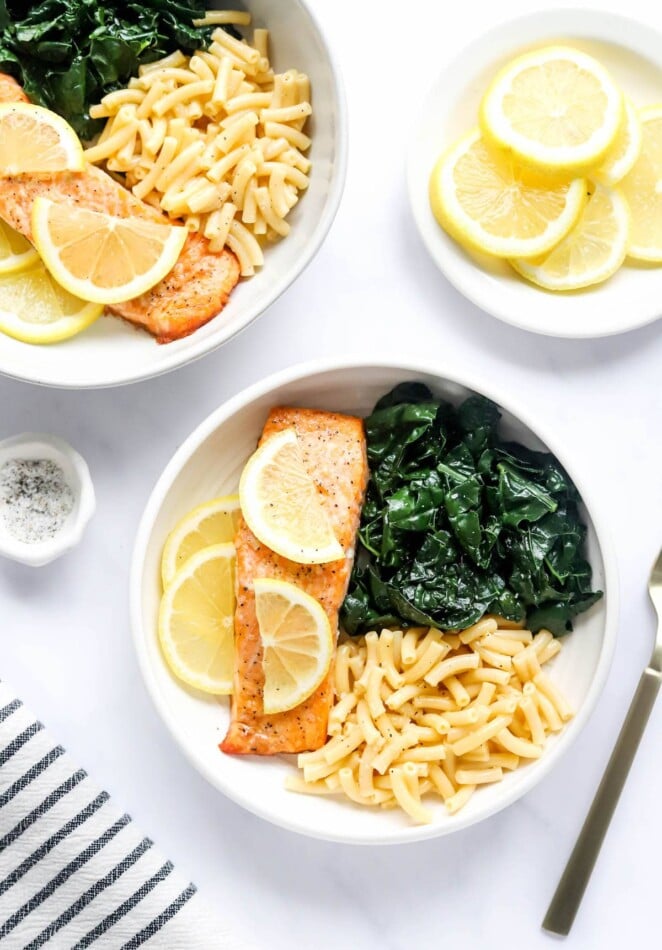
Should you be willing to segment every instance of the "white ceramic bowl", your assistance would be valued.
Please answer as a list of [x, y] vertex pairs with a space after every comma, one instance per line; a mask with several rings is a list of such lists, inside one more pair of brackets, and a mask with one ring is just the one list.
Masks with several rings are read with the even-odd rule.
[[[521, 405], [474, 380], [439, 367], [394, 362], [308, 364], [276, 375], [234, 397], [205, 420], [178, 450], [154, 488], [139, 527], [131, 570], [131, 604], [133, 635], [143, 678], [160, 716], [188, 759], [217, 789], [256, 814], [286, 828], [320, 838], [353, 843], [392, 843], [425, 839], [464, 828], [507, 806], [533, 786], [552, 768], [583, 727], [605, 682], [615, 640], [617, 583], [614, 562], [604, 529], [590, 503], [590, 489], [575, 470], [554, 437], [542, 432]], [[590, 612], [578, 618], [575, 631], [564, 639], [564, 649], [554, 661], [553, 676], [578, 712], [561, 734], [551, 740], [543, 758], [508, 775], [503, 782], [481, 789], [457, 815], [448, 817], [442, 804], [435, 806], [434, 824], [414, 828], [400, 812], [364, 810], [343, 800], [296, 795], [283, 789], [284, 776], [293, 768], [287, 757], [262, 758], [227, 756], [217, 749], [229, 721], [229, 701], [192, 691], [172, 677], [161, 655], [157, 637], [157, 616], [160, 597], [160, 560], [165, 538], [178, 519], [198, 503], [222, 493], [235, 491], [243, 464], [253, 451], [270, 407], [284, 403], [367, 415], [378, 398], [398, 382], [410, 379], [423, 380], [439, 395], [458, 402], [472, 390], [485, 393], [503, 408], [503, 433], [532, 447], [550, 449], [566, 467], [588, 505], [583, 512], [588, 528], [588, 556], [593, 567], [595, 586], [605, 591], [605, 596]]]
[[[252, 278], [239, 283], [221, 314], [186, 339], [159, 346], [150, 335], [114, 317], [103, 317], [83, 334], [60, 344], [40, 347], [24, 344], [0, 334], [0, 373], [39, 384], [68, 388], [115, 386], [155, 376], [185, 364], [216, 349], [256, 319], [292, 284], [318, 251], [330, 227], [340, 203], [346, 172], [347, 130], [344, 96], [338, 69], [315, 18], [303, 0], [249, 0], [239, 5], [251, 11], [254, 25], [269, 28], [271, 59], [277, 70], [296, 67], [310, 76], [314, 111], [309, 127], [313, 142], [309, 154], [313, 163], [309, 187], [288, 219], [293, 227], [288, 237], [267, 250], [264, 267]], [[227, 5], [210, 3], [210, 7]]]
[[88, 523], [94, 513], [96, 505], [94, 488], [88, 466], [82, 456], [65, 441], [57, 436], [46, 434], [24, 433], [0, 441], [0, 469], [7, 462], [14, 459], [39, 460], [44, 459], [56, 463], [62, 470], [64, 478], [74, 494], [74, 504], [71, 512], [59, 531], [52, 537], [36, 543], [26, 543], [14, 537], [4, 528], [0, 518], [0, 555], [32, 567], [41, 567], [51, 562], [75, 547], [81, 540]]
[[470, 45], [444, 69], [423, 104], [411, 138], [407, 171], [411, 207], [423, 241], [438, 268], [463, 295], [487, 312], [511, 324], [537, 333], [566, 337], [598, 337], [632, 329], [656, 319], [662, 311], [662, 268], [626, 264], [607, 282], [582, 291], [559, 294], [545, 291], [521, 279], [506, 262], [464, 250], [438, 225], [429, 207], [428, 190], [429, 175], [440, 154], [460, 135], [477, 125], [479, 103], [496, 71], [517, 53], [556, 42], [569, 43], [599, 58], [639, 107], [662, 101], [662, 35], [650, 27], [629, 18], [600, 11], [569, 9], [539, 12], [499, 25]]

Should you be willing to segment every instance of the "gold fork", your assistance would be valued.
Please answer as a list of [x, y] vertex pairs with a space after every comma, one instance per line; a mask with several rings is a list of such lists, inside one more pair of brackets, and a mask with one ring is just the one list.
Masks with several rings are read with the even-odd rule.
[[594, 800], [548, 909], [542, 925], [545, 930], [563, 936], [568, 934], [577, 912], [634, 758], [662, 682], [662, 550], [653, 567], [649, 580], [648, 590], [658, 616], [657, 638], [651, 659], [642, 676]]

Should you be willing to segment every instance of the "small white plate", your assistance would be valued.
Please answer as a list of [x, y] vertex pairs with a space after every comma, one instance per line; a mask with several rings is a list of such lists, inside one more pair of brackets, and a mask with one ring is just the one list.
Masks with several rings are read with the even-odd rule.
[[[523, 399], [518, 403], [479, 380], [438, 366], [386, 360], [367, 363], [346, 361], [310, 364], [293, 368], [264, 380], [225, 403], [193, 432], [173, 457], [153, 490], [138, 531], [131, 570], [131, 610], [134, 641], [144, 681], [161, 718], [186, 757], [211, 784], [245, 808], [278, 825], [313, 837], [358, 844], [386, 844], [421, 840], [457, 831], [484, 819], [515, 801], [545, 776], [584, 727], [604, 684], [615, 644], [618, 588], [615, 564], [607, 536], [591, 500], [591, 484], [580, 480], [562, 446], [530, 418]], [[475, 390], [495, 400], [503, 409], [502, 430], [505, 437], [554, 453], [568, 471], [585, 501], [583, 515], [587, 528], [587, 554], [592, 566], [594, 586], [606, 592], [596, 606], [576, 619], [575, 631], [564, 638], [564, 649], [553, 661], [553, 678], [577, 712], [562, 732], [550, 739], [543, 757], [507, 775], [503, 781], [479, 790], [459, 813], [450, 817], [441, 803], [429, 803], [435, 814], [433, 824], [414, 827], [401, 811], [366, 810], [340, 798], [299, 795], [284, 789], [284, 778], [294, 771], [294, 756], [253, 757], [224, 755], [218, 748], [229, 723], [229, 700], [189, 689], [171, 674], [161, 654], [156, 631], [161, 594], [160, 563], [165, 539], [176, 522], [194, 506], [210, 498], [236, 490], [243, 465], [255, 447], [270, 408], [279, 405], [292, 405], [368, 415], [378, 398], [402, 381], [414, 379], [427, 383], [436, 394], [457, 403]]]
[[408, 158], [408, 180], [411, 205], [422, 239], [439, 269], [461, 293], [485, 311], [520, 328], [547, 335], [580, 338], [604, 336], [630, 330], [655, 320], [662, 312], [662, 268], [628, 263], [608, 281], [594, 288], [557, 295], [531, 285], [518, 276], [505, 261], [467, 252], [437, 224], [428, 202], [428, 184], [431, 171], [440, 154], [460, 135], [477, 125], [480, 100], [494, 74], [505, 62], [523, 51], [558, 42], [569, 43], [599, 59], [638, 107], [662, 101], [662, 35], [647, 25], [622, 16], [596, 11], [569, 9], [536, 13], [500, 25], [471, 44], [444, 70], [425, 101], [411, 140]]

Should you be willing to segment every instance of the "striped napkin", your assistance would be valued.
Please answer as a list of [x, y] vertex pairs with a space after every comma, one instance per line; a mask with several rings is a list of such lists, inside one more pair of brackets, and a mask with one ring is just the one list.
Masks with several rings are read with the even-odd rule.
[[136, 827], [129, 816], [116, 808], [108, 797], [53, 739], [4, 682], [0, 682], [0, 945], [3, 950], [34, 950], [45, 945], [60, 950], [81, 950], [92, 945], [99, 950], [129, 950], [143, 946], [173, 950], [247, 950], [246, 942], [241, 943], [210, 917], [193, 884], [189, 883]]

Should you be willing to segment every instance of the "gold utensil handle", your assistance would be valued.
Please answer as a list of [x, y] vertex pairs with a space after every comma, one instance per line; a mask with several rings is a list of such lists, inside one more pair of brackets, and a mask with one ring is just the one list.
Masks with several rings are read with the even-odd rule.
[[579, 907], [602, 844], [661, 685], [661, 674], [650, 668], [644, 671], [594, 800], [548, 909], [542, 925], [544, 929], [565, 937], [569, 932]]

